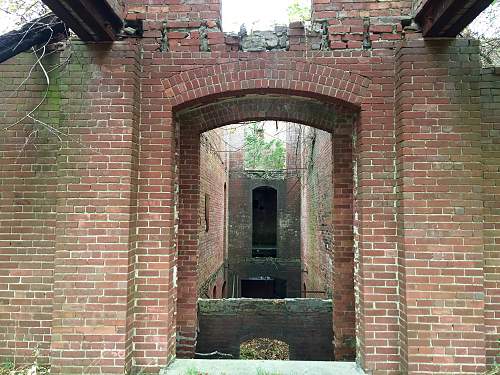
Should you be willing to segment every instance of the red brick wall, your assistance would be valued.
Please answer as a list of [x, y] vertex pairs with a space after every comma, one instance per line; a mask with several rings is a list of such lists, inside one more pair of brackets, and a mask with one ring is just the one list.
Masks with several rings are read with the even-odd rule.
[[[340, 121], [334, 130], [332, 143], [333, 155], [333, 260], [333, 276], [334, 329], [336, 358], [341, 359], [351, 359], [355, 357], [354, 349], [355, 337], [355, 298], [354, 271], [355, 263], [354, 259], [353, 214], [353, 174], [353, 119], [348, 118]], [[391, 235], [391, 229], [385, 229], [376, 235]]]
[[368, 42], [369, 48], [390, 48], [396, 46], [401, 37], [402, 27], [401, 18], [411, 18], [412, 0], [392, 1], [360, 0], [337, 1], [333, 0], [312, 0], [313, 21], [326, 22], [329, 47], [333, 49], [357, 49], [366, 48]]
[[398, 211], [398, 231], [400, 258], [400, 284], [402, 315], [402, 335], [403, 370], [412, 373], [477, 373], [484, 370], [485, 354], [484, 304], [485, 298], [483, 262], [484, 262], [481, 145], [480, 103], [473, 98], [479, 96], [480, 73], [477, 41], [453, 40], [430, 41], [416, 40], [404, 43], [397, 54], [397, 129], [398, 145], [397, 154], [399, 206]]
[[[237, 121], [266, 117], [306, 123], [325, 130], [327, 121], [317, 118], [320, 112], [327, 118], [338, 109], [358, 114], [356, 137], [356, 271], [359, 307], [357, 313], [358, 359], [362, 367], [378, 373], [476, 373], [485, 369], [485, 316], [490, 349], [496, 325], [495, 265], [491, 252], [499, 229], [495, 227], [493, 177], [483, 178], [482, 156], [488, 159], [486, 166], [495, 170], [495, 161], [488, 156], [487, 138], [480, 121], [478, 47], [465, 41], [422, 42], [418, 34], [398, 33], [397, 21], [390, 32], [372, 30], [369, 35], [381, 34], [370, 50], [358, 48], [315, 52], [227, 53], [214, 48], [211, 53], [193, 50], [158, 52], [161, 23], [167, 16], [177, 18], [175, 8], [136, 1], [140, 16], [146, 19], [146, 38], [136, 42], [127, 40], [108, 46], [83, 46], [73, 41], [73, 57], [60, 81], [61, 105], [48, 108], [48, 115], [60, 113], [60, 126], [78, 140], [57, 140], [58, 153], [49, 145], [36, 149], [14, 170], [12, 144], [23, 147], [25, 130], [15, 127], [1, 142], [2, 164], [0, 182], [2, 189], [1, 233], [2, 255], [0, 294], [10, 305], [1, 304], [2, 357], [27, 353], [17, 348], [41, 339], [46, 353], [51, 339], [53, 373], [79, 372], [91, 364], [112, 372], [122, 372], [132, 366], [155, 371], [175, 356], [175, 331], [185, 323], [194, 330], [197, 274], [190, 257], [197, 255], [199, 188], [194, 180], [191, 202], [177, 202], [184, 197], [176, 193], [184, 159], [176, 153], [180, 141], [189, 141], [174, 124], [174, 112], [229, 96], [260, 93], [265, 95], [197, 109], [207, 116], [197, 121], [204, 130]], [[406, 9], [406, 2], [341, 2], [359, 16], [389, 14]], [[17, 108], [29, 107], [40, 94], [39, 77], [12, 98], [0, 121], [10, 124]], [[271, 96], [279, 94], [302, 110], [295, 112], [286, 106], [269, 106]], [[6, 62], [0, 69], [15, 75], [27, 69]], [[298, 98], [315, 98], [315, 110], [305, 110]], [[349, 47], [348, 30], [338, 30], [343, 46]], [[404, 36], [406, 45], [395, 55], [394, 48]], [[193, 219], [192, 228], [179, 226], [183, 219]], [[9, 287], [25, 276], [18, 291]], [[35, 303], [31, 297], [39, 288], [41, 298]], [[50, 271], [54, 248], [53, 287]]]
[[306, 287], [307, 297], [328, 298], [333, 298], [333, 253], [334, 249], [333, 238], [332, 206], [333, 202], [332, 175], [333, 164], [332, 155], [332, 137], [330, 133], [308, 127], [304, 127], [301, 141], [302, 145], [302, 177], [303, 181], [301, 195], [301, 241], [303, 269], [304, 267], [303, 282]]
[[[213, 297], [213, 286], [221, 291], [224, 280], [224, 271], [223, 267], [225, 242], [224, 235], [224, 183], [227, 183], [227, 166], [221, 158], [219, 151], [223, 150], [222, 132], [216, 131], [205, 133], [200, 137], [200, 132], [198, 128], [180, 123], [179, 142], [179, 205], [178, 270], [177, 317], [177, 357], [189, 357], [193, 355], [196, 341], [196, 331], [197, 321], [195, 308], [197, 299], [200, 294]], [[209, 219], [208, 233], [206, 230], [205, 213], [205, 202], [206, 194], [210, 195], [208, 211]]]
[[54, 282], [54, 299], [51, 338], [51, 361], [53, 373], [66, 373], [70, 371], [122, 371], [129, 366], [126, 353], [131, 347], [127, 325], [137, 317], [133, 314], [140, 312], [141, 304], [136, 301], [136, 311], [127, 302], [136, 295], [130, 285], [133, 274], [131, 268], [142, 262], [150, 261], [134, 254], [135, 201], [139, 122], [138, 101], [138, 70], [136, 50], [133, 46], [116, 45], [111, 52], [103, 46], [87, 47], [74, 46], [85, 69], [69, 70], [62, 83], [76, 86], [63, 90], [61, 114], [65, 131], [71, 137], [64, 137], [58, 152], [58, 188]]
[[[49, 354], [53, 303], [53, 275], [56, 228], [57, 190], [57, 136], [44, 129], [34, 132], [38, 129], [29, 118], [19, 124], [0, 132], [0, 319], [0, 357], [22, 362], [31, 356], [33, 350], [39, 346], [41, 359], [47, 362]], [[36, 59], [30, 54], [22, 54], [0, 66], [2, 86], [0, 93], [0, 105], [2, 109], [0, 116], [1, 127], [10, 126], [20, 120], [20, 114], [27, 113], [42, 100], [45, 86], [43, 72], [39, 69], [33, 70], [25, 88], [15, 89], [27, 76]], [[37, 114], [37, 118], [58, 128], [60, 123], [59, 82], [54, 74], [50, 75], [54, 81], [50, 88], [49, 97]], [[48, 66], [55, 66], [60, 60], [55, 56], [42, 62]]]
[[[226, 51], [224, 44], [225, 38], [220, 29], [221, 11], [221, 0], [206, 0], [202, 1], [194, 0], [169, 0], [152, 2], [143, 0], [124, 0], [125, 6], [125, 18], [131, 20], [144, 19], [145, 37], [158, 38], [163, 30], [165, 36], [162, 42], [162, 51], [177, 51], [198, 52], [202, 43], [201, 38], [205, 38], [209, 51]], [[201, 34], [205, 28], [206, 36]]]
[[484, 268], [486, 344], [488, 364], [494, 363], [495, 357], [498, 353], [498, 337], [500, 337], [500, 282], [499, 278], [500, 268], [500, 260], [498, 256], [498, 245], [500, 240], [500, 142], [498, 135], [500, 128], [500, 105], [498, 105], [500, 96], [499, 69], [489, 68], [483, 70], [480, 84], [481, 96], [481, 139], [482, 159], [484, 171], [483, 189], [484, 209]]
[[[48, 94], [49, 100], [32, 116], [45, 124], [38, 123], [39, 135], [32, 141], [24, 137], [8, 139], [27, 144], [27, 154], [21, 153], [27, 174], [24, 181], [19, 166], [11, 161], [2, 168], [2, 182], [8, 169], [16, 171], [17, 181], [11, 190], [15, 193], [21, 185], [19, 198], [26, 207], [11, 218], [28, 226], [24, 229], [17, 227], [12, 233], [24, 233], [31, 238], [17, 251], [17, 244], [21, 244], [22, 236], [13, 244], [11, 239], [6, 254], [10, 259], [3, 268], [3, 275], [9, 277], [24, 276], [18, 285], [25, 297], [18, 296], [11, 302], [12, 310], [23, 314], [10, 320], [15, 326], [5, 340], [17, 340], [8, 352], [16, 354], [15, 347], [26, 348], [41, 345], [43, 357], [50, 344], [52, 373], [60, 373], [62, 368], [78, 371], [99, 366], [105, 371], [126, 368], [126, 351], [132, 343], [127, 338], [127, 320], [133, 318], [127, 304], [127, 288], [129, 277], [129, 265], [133, 244], [130, 230], [134, 227], [133, 202], [134, 164], [137, 160], [138, 108], [135, 49], [132, 44], [125, 49], [116, 46], [112, 52], [99, 47], [86, 48], [75, 42], [72, 48], [82, 64], [79, 69], [54, 70]], [[46, 89], [42, 73], [36, 73], [27, 81], [29, 90], [21, 90], [33, 98], [22, 102], [30, 111]], [[9, 155], [20, 152], [2, 142], [2, 152]], [[29, 127], [16, 126], [11, 129], [19, 134], [28, 134]], [[62, 63], [68, 56], [55, 54], [53, 64]], [[29, 74], [20, 70], [19, 82]], [[8, 285], [2, 284], [2, 290], [9, 296]], [[18, 270], [8, 264], [13, 261], [17, 264]], [[19, 254], [25, 261], [15, 260]], [[49, 133], [56, 138], [47, 139]], [[27, 329], [18, 329], [16, 324]]]
[[[225, 221], [227, 217], [227, 206], [225, 190], [227, 190], [228, 180], [228, 156], [227, 149], [224, 139], [225, 135], [223, 130], [218, 129], [201, 134], [200, 150], [200, 214], [198, 271], [198, 293], [201, 298], [220, 298], [224, 280], [224, 262], [227, 257], [226, 238], [227, 238]], [[205, 215], [205, 199], [208, 195], [208, 230], [206, 226]], [[213, 296], [214, 285], [218, 292]]]
[[302, 203], [302, 255], [305, 271], [303, 277], [308, 296], [321, 296], [321, 292], [334, 301], [334, 315], [335, 359], [354, 358], [355, 328], [353, 215], [353, 158], [352, 145], [353, 119], [338, 120], [332, 133], [311, 129], [305, 129], [302, 154], [303, 172]]
[[[279, 300], [247, 299], [229, 299], [225, 300], [202, 300], [198, 301], [200, 332], [196, 353], [211, 353], [216, 351], [231, 355], [235, 358], [239, 358], [241, 343], [255, 338], [267, 338], [276, 339], [288, 343], [290, 360], [333, 360], [332, 329], [332, 302], [327, 300], [313, 299], [289, 299]], [[307, 335], [302, 334], [307, 331]]]

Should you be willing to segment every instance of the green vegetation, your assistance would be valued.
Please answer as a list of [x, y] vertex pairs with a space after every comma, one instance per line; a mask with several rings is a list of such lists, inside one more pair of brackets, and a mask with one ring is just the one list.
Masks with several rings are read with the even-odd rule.
[[298, 0], [294, 0], [288, 7], [288, 14], [289, 22], [298, 22], [296, 21], [305, 22], [311, 20], [311, 11], [310, 2], [306, 3], [303, 1]]
[[264, 135], [264, 128], [262, 123], [253, 123], [246, 128], [245, 141], [245, 168], [251, 170], [281, 170], [285, 168], [285, 157], [286, 155], [284, 143], [278, 139], [273, 139], [269, 141], [266, 141]]
[[[498, 66], [500, 63], [500, 22], [498, 22], [500, 15], [500, 0], [494, 0], [488, 8], [483, 11], [473, 23], [476, 27], [470, 26], [463, 30], [461, 34], [464, 38], [478, 39], [480, 42], [480, 56], [484, 66]], [[478, 23], [483, 27], [478, 27]]]
[[46, 375], [51, 373], [48, 367], [39, 365], [36, 361], [33, 364], [16, 366], [14, 362], [9, 360], [5, 360], [0, 366], [0, 375], [34, 375], [32, 374], [41, 375]]

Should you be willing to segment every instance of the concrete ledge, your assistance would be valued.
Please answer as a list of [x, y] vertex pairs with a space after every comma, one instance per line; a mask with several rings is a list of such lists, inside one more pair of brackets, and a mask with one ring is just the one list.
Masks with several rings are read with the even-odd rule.
[[193, 359], [178, 359], [167, 368], [161, 371], [160, 375], [193, 375], [197, 374], [210, 375], [317, 375], [360, 375], [365, 374], [357, 365], [355, 362], [321, 362], [317, 361], [313, 362], [303, 361], [264, 361], [256, 360], [252, 361], [246, 360], [215, 360]]
[[307, 313], [309, 312], [332, 313], [333, 309], [332, 304], [332, 300], [295, 298], [279, 299], [263, 299], [241, 298], [231, 298], [227, 299], [198, 299], [198, 309], [199, 313], [204, 314], [237, 315], [243, 313], [263, 314], [267, 312], [276, 313]]

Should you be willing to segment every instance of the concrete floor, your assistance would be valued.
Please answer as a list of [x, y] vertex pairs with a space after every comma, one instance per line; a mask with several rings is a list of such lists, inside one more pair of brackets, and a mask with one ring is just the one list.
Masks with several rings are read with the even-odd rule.
[[274, 361], [252, 360], [217, 360], [195, 359], [179, 359], [161, 372], [162, 375], [360, 375], [365, 373], [353, 362], [334, 362], [304, 361]]

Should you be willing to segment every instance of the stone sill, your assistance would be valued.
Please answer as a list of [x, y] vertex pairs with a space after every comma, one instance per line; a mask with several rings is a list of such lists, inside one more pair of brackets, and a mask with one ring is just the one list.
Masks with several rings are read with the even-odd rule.
[[308, 361], [275, 361], [253, 360], [217, 360], [195, 359], [177, 359], [171, 365], [160, 372], [160, 375], [182, 375], [199, 373], [205, 375], [232, 375], [236, 374], [241, 375], [257, 375], [261, 374], [284, 375], [361, 375], [365, 374], [355, 362], [340, 362]]

